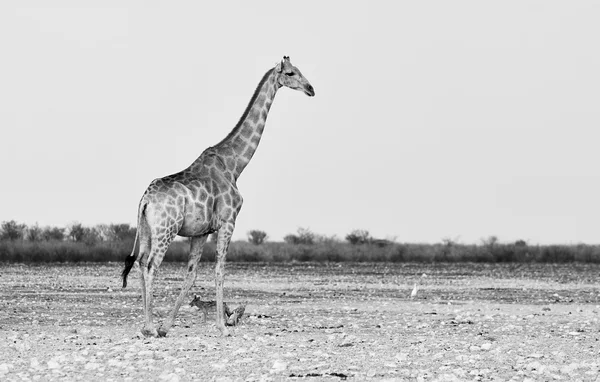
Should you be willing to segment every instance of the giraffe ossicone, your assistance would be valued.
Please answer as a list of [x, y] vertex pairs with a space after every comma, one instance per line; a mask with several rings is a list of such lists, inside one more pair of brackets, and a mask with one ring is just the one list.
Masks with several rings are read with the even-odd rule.
[[[290, 63], [289, 56], [284, 56], [281, 62], [265, 73], [238, 123], [223, 140], [214, 146], [207, 148], [189, 167], [180, 172], [152, 181], [139, 202], [136, 242], [140, 241], [137, 255], [134, 247], [132, 252], [125, 260], [125, 266], [122, 273], [123, 287], [127, 286], [127, 276], [137, 260], [140, 266], [142, 297], [144, 312], [144, 326], [141, 332], [146, 336], [163, 337], [173, 325], [177, 313], [195, 280], [203, 248], [209, 234], [217, 232], [217, 250], [215, 276], [217, 309], [216, 324], [222, 335], [230, 335], [223, 319], [223, 292], [225, 259], [237, 217], [242, 205], [242, 198], [236, 184], [238, 178], [251, 159], [259, 144], [270, 108], [277, 92], [282, 86], [301, 91], [310, 97], [315, 95], [314, 89], [298, 69]], [[152, 311], [153, 307], [153, 283], [156, 271], [160, 265], [171, 242], [177, 235], [191, 238], [189, 259], [182, 289], [171, 311], [158, 330], [154, 327]]]

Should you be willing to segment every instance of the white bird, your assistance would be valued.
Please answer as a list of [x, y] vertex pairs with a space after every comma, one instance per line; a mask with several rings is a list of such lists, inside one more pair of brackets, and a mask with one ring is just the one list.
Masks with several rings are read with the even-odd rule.
[[414, 283], [414, 286], [412, 291], [410, 295], [411, 300], [412, 299], [416, 297], [418, 290], [418, 288], [424, 278], [428, 277], [427, 276], [424, 272], [420, 278], [419, 278], [417, 282]]

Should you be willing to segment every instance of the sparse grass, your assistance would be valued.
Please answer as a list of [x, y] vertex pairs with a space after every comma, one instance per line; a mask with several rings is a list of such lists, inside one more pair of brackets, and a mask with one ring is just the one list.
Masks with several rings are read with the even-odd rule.
[[[372, 244], [363, 244], [353, 245], [343, 242], [329, 241], [313, 244], [292, 244], [281, 242], [268, 242], [258, 246], [245, 241], [231, 242], [227, 261], [238, 262], [304, 262], [308, 261], [325, 262], [484, 262], [492, 263], [503, 262], [528, 262], [561, 263], [569, 262], [600, 263], [600, 245], [544, 245], [502, 244], [498, 243], [477, 245], [469, 245], [453, 243], [423, 244], [395, 243], [383, 246]], [[26, 241], [0, 241], [0, 262], [20, 263], [67, 262], [96, 262], [121, 261], [132, 251], [133, 241], [91, 243], [90, 244], [61, 241], [30, 242]], [[187, 261], [189, 246], [188, 241], [175, 241], [170, 247], [164, 261], [175, 262]], [[201, 261], [215, 261], [215, 243], [207, 243]]]

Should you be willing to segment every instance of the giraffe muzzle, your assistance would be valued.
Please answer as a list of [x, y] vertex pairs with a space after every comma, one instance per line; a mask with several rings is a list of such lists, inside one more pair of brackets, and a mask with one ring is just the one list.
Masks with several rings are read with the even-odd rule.
[[315, 95], [315, 92], [313, 86], [309, 84], [307, 84], [304, 89], [305, 94], [311, 97]]

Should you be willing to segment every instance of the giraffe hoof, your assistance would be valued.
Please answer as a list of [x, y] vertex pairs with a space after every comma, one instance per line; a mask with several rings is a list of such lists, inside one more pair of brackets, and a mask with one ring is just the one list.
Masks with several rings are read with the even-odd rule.
[[161, 328], [158, 329], [158, 337], [166, 337], [167, 333], [167, 330], [161, 327]]
[[146, 337], [159, 337], [159, 334], [156, 329], [149, 329], [145, 328], [141, 330], [141, 333]]
[[221, 329], [220, 329], [222, 337], [227, 337], [231, 336], [230, 330], [225, 327]]

